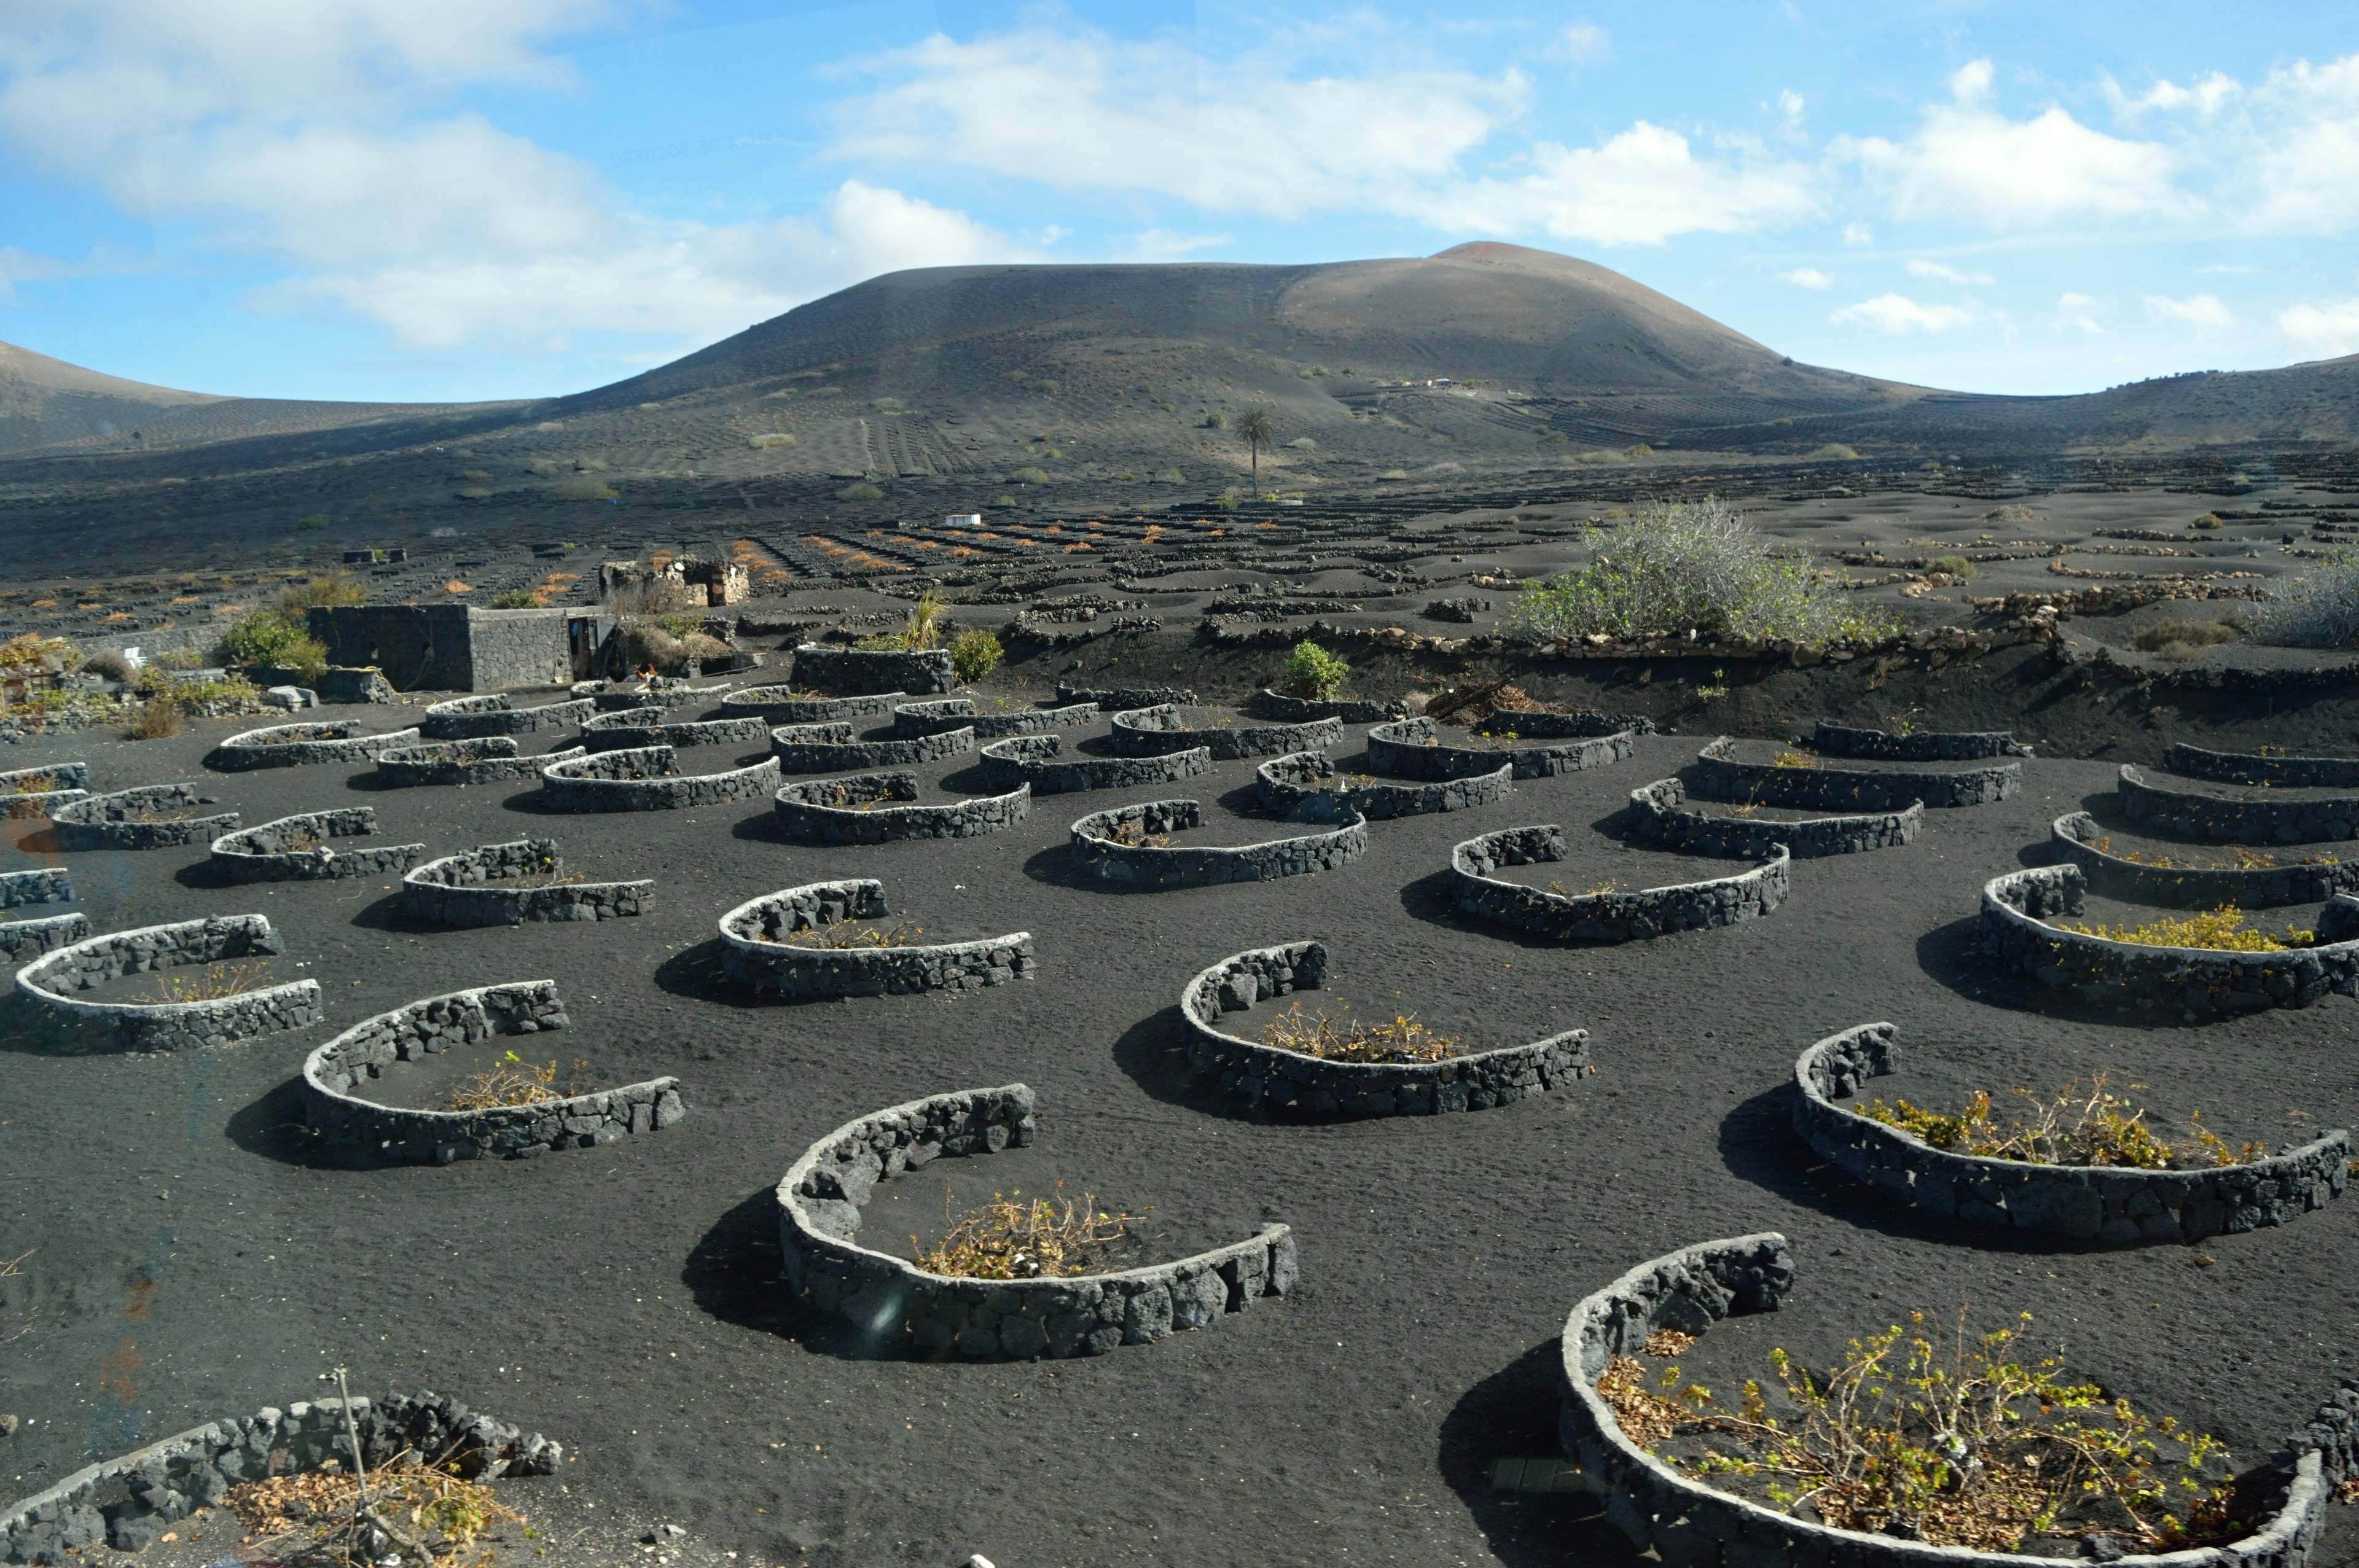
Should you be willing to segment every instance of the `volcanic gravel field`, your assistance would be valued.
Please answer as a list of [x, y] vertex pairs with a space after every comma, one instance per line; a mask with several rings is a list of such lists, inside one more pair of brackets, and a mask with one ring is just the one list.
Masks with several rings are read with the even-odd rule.
[[[0, 1000], [0, 1258], [32, 1249], [1, 1304], [0, 1404], [25, 1422], [0, 1448], [11, 1495], [198, 1422], [309, 1398], [337, 1362], [368, 1392], [433, 1388], [567, 1444], [566, 1485], [682, 1524], [745, 1562], [846, 1565], [1252, 1563], [1572, 1564], [1632, 1557], [1586, 1498], [1494, 1489], [1495, 1460], [1556, 1454], [1557, 1336], [1573, 1303], [1637, 1262], [1690, 1242], [1774, 1227], [1792, 1238], [1800, 1281], [1782, 1315], [1728, 1326], [1714, 1375], [1784, 1344], [1812, 1365], [1912, 1309], [1992, 1327], [2030, 1312], [2029, 1342], [2138, 1403], [2217, 1432], [2255, 1465], [2359, 1362], [2359, 1200], [2202, 1245], [2096, 1250], [1895, 1209], [1817, 1163], [1787, 1127], [1793, 1058], [1813, 1040], [1873, 1019], [1899, 1024], [1907, 1068], [1875, 1090], [1951, 1107], [1972, 1087], [2053, 1089], [2104, 1068], [2175, 1127], [2192, 1110], [2229, 1141], [2299, 1141], [2359, 1117], [2359, 1015], [2348, 1000], [2193, 1028], [2079, 1011], [1989, 968], [1973, 951], [1975, 900], [1986, 878], [2043, 859], [2052, 817], [2111, 802], [2112, 764], [2034, 758], [2007, 802], [1931, 813], [1914, 846], [1792, 866], [1792, 898], [1764, 921], [1614, 947], [1540, 946], [1462, 925], [1445, 911], [1442, 873], [1452, 842], [1512, 824], [1563, 823], [1574, 853], [1533, 881], [1631, 888], [1728, 873], [1735, 864], [1625, 849], [1608, 829], [1629, 791], [1684, 766], [1709, 734], [1643, 737], [1630, 762], [1516, 785], [1506, 803], [1373, 825], [1366, 856], [1320, 877], [1172, 892], [1113, 892], [1071, 875], [1067, 824], [1121, 803], [1190, 795], [1207, 803], [1206, 843], [1280, 836], [1253, 807], [1251, 761], [1176, 786], [1038, 798], [1019, 828], [978, 839], [810, 849], [774, 834], [767, 802], [613, 816], [547, 815], [531, 786], [375, 790], [364, 766], [208, 775], [199, 760], [237, 720], [143, 744], [66, 734], [7, 749], [8, 767], [86, 757], [97, 789], [199, 778], [249, 827], [304, 809], [372, 805], [386, 845], [424, 839], [432, 853], [547, 834], [590, 880], [653, 877], [651, 912], [635, 920], [467, 932], [415, 929], [396, 911], [393, 880], [217, 886], [201, 849], [58, 856], [36, 822], [0, 823], [0, 871], [66, 862], [95, 930], [259, 910], [286, 935], [271, 978], [321, 981], [326, 1026], [168, 1057], [51, 1054], [30, 1044], [23, 999]], [[1136, 1256], [1169, 1258], [1286, 1221], [1301, 1247], [1298, 1288], [1196, 1332], [1077, 1362], [930, 1363], [792, 1303], [782, 1282], [772, 1187], [811, 1142], [862, 1113], [936, 1092], [1017, 1081], [1039, 1092], [1040, 1141], [1020, 1153], [938, 1162], [881, 1188], [860, 1239], [882, 1247], [938, 1235], [946, 1202], [1064, 1190], [1149, 1216]], [[556, 979], [575, 1027], [510, 1044], [583, 1087], [678, 1074], [690, 1116], [669, 1130], [530, 1161], [350, 1170], [310, 1141], [292, 1086], [305, 1052], [364, 1016], [461, 987]], [[1586, 1027], [1596, 1076], [1492, 1112], [1325, 1125], [1250, 1120], [1186, 1077], [1180, 989], [1199, 969], [1236, 950], [1310, 936], [1332, 948], [1329, 990], [1368, 1017], [1399, 1008], [1484, 1047]], [[881, 877], [895, 914], [946, 935], [1033, 932], [1038, 979], [967, 994], [755, 1005], [718, 974], [716, 917], [763, 892], [841, 875]], [[919, 768], [924, 795], [980, 793], [971, 755]], [[2340, 1507], [2315, 1563], [2351, 1561], [2354, 1509]], [[755, 754], [684, 750], [682, 772], [712, 772]], [[330, 711], [390, 730], [405, 708]], [[1334, 760], [1362, 765], [1354, 730]]]

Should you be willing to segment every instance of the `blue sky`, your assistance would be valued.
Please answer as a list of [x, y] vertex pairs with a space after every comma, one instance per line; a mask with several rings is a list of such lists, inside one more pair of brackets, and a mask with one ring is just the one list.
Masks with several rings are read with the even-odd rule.
[[2359, 350], [2359, 10], [2333, 4], [2067, 3], [1564, 5], [786, 4], [767, 0], [12, 0], [0, 32], [0, 339], [136, 380], [238, 395], [408, 399], [550, 395], [618, 379], [880, 270], [993, 260], [1297, 262], [1430, 253], [1472, 238], [1509, 239], [1601, 261], [1801, 360], [1973, 391], [2072, 392], [2184, 369], [2262, 367]]

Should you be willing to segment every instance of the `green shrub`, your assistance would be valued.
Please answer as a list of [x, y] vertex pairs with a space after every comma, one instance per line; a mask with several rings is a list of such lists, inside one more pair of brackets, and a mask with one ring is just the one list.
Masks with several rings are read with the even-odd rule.
[[2334, 648], [2349, 647], [2359, 635], [2359, 550], [2344, 549], [2279, 582], [2271, 598], [2253, 609], [2248, 622], [2256, 641], [2279, 645]]
[[592, 474], [584, 473], [563, 478], [549, 487], [548, 493], [551, 499], [566, 501], [601, 501], [615, 499], [618, 493], [610, 486]]
[[2207, 513], [2193, 520], [2190, 525], [2198, 529], [2208, 530], [2215, 530], [2223, 527], [2223, 520], [2214, 514]]
[[862, 480], [844, 486], [836, 492], [837, 499], [846, 502], [873, 502], [882, 500], [885, 492], [878, 485]]
[[953, 668], [962, 684], [971, 684], [984, 678], [998, 666], [1004, 658], [1004, 647], [993, 633], [978, 628], [962, 632], [951, 643], [950, 649]]
[[278, 608], [289, 620], [299, 619], [304, 610], [316, 606], [352, 606], [365, 603], [368, 596], [365, 588], [348, 572], [339, 571], [311, 576], [304, 584], [290, 586], [280, 594]]
[[530, 590], [516, 589], [506, 591], [495, 596], [490, 602], [490, 608], [499, 610], [530, 609], [538, 607], [538, 601]]
[[1036, 466], [1026, 466], [1016, 469], [1010, 476], [1011, 482], [1031, 485], [1036, 485], [1047, 483], [1049, 477], [1044, 470]]
[[1293, 646], [1286, 668], [1288, 681], [1298, 695], [1323, 699], [1332, 698], [1341, 692], [1351, 670], [1347, 663], [1313, 642], [1305, 639]]
[[1506, 622], [1507, 631], [1546, 641], [1600, 634], [1617, 639], [1687, 633], [1817, 643], [1878, 639], [1897, 630], [1889, 614], [1864, 607], [1817, 575], [1806, 557], [1778, 554], [1745, 516], [1714, 497], [1697, 503], [1658, 503], [1641, 506], [1610, 535], [1610, 553], [1526, 590]]
[[1971, 559], [1962, 556], [1950, 555], [1930, 558], [1927, 563], [1928, 571], [1945, 573], [1955, 581], [1962, 582], [1972, 580], [1977, 573], [1976, 564]]
[[330, 524], [330, 520], [326, 514], [314, 514], [302, 516], [296, 521], [295, 526], [300, 531], [324, 531]]
[[1206, 414], [1201, 422], [1202, 427], [1212, 429], [1224, 428], [1228, 422], [1226, 414], [1217, 411]]
[[2204, 647], [2233, 641], [2241, 634], [2241, 628], [2230, 622], [2172, 619], [2158, 622], [2139, 630], [2133, 638], [2133, 646], [2144, 652], [2190, 654]]
[[217, 647], [216, 657], [226, 665], [271, 666], [296, 671], [311, 679], [324, 673], [327, 666], [326, 648], [285, 614], [275, 611], [261, 611], [244, 616], [227, 630]]

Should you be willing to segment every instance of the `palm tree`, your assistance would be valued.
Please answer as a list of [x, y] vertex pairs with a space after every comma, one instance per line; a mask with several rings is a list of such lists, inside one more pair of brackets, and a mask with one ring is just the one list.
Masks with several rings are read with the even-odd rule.
[[1255, 492], [1258, 496], [1258, 455], [1261, 450], [1273, 448], [1275, 443], [1275, 428], [1272, 415], [1266, 407], [1257, 406], [1245, 410], [1239, 418], [1236, 427], [1238, 433], [1247, 443], [1252, 464], [1252, 474]]

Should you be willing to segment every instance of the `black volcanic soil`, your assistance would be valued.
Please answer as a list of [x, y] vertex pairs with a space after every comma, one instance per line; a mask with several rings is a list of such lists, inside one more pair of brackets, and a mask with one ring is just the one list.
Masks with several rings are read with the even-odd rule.
[[[1170, 788], [1043, 798], [1019, 829], [976, 840], [832, 849], [781, 842], [758, 805], [623, 816], [547, 816], [527, 788], [362, 790], [341, 766], [219, 777], [214, 791], [253, 822], [328, 804], [374, 805], [388, 842], [424, 838], [435, 852], [545, 832], [592, 876], [653, 876], [654, 908], [636, 921], [462, 933], [408, 929], [385, 881], [216, 887], [198, 849], [63, 857], [100, 928], [220, 912], [266, 912], [288, 939], [273, 972], [323, 981], [329, 1027], [174, 1057], [50, 1055], [24, 1043], [21, 998], [0, 1006], [0, 1254], [33, 1253], [1, 1297], [0, 1407], [27, 1419], [0, 1447], [0, 1473], [19, 1495], [96, 1457], [214, 1416], [307, 1397], [340, 1360], [365, 1389], [433, 1387], [563, 1440], [573, 1453], [559, 1519], [592, 1497], [636, 1521], [672, 1518], [741, 1563], [946, 1566], [979, 1551], [1001, 1564], [1627, 1563], [1630, 1555], [1584, 1500], [1492, 1490], [1494, 1460], [1555, 1452], [1555, 1340], [1572, 1302], [1636, 1262], [1694, 1239], [1776, 1227], [1794, 1238], [1802, 1281], [1786, 1313], [1743, 1332], [1819, 1362], [1910, 1307], [1990, 1323], [2033, 1312], [2032, 1339], [2129, 1398], [2218, 1432], [2254, 1464], [2324, 1395], [2359, 1351], [2359, 1202], [2201, 1247], [2090, 1252], [1921, 1221], [1812, 1166], [1785, 1124], [1792, 1058], [1813, 1039], [1869, 1019], [1902, 1025], [1913, 1099], [2116, 1073], [2175, 1119], [2196, 1108], [2226, 1138], [2290, 1141], [2359, 1117], [2359, 1017], [2347, 1000], [2200, 1028], [2147, 1028], [2066, 1009], [1987, 970], [1969, 950], [1978, 886], [2046, 842], [2049, 818], [2111, 792], [2109, 765], [2035, 758], [2016, 800], [1930, 816], [1914, 847], [1793, 866], [1793, 899], [1764, 922], [1614, 948], [1546, 947], [1461, 926], [1444, 913], [1439, 873], [1454, 839], [1517, 822], [1563, 822], [1575, 853], [1552, 872], [1570, 885], [1726, 871], [1724, 862], [1630, 854], [1598, 828], [1632, 789], [1692, 757], [1694, 735], [1647, 738], [1627, 764], [1518, 785], [1512, 800], [1468, 813], [1374, 825], [1370, 854], [1340, 872], [1268, 884], [1145, 893], [1101, 892], [1068, 874], [1065, 828], [1073, 816]], [[931, 1092], [1023, 1079], [1040, 1091], [1043, 1141], [1022, 1157], [944, 1162], [883, 1190], [869, 1229], [893, 1246], [940, 1223], [944, 1195], [1054, 1187], [1153, 1212], [1147, 1238], [1174, 1251], [1287, 1220], [1303, 1250], [1297, 1293], [1202, 1331], [1078, 1364], [940, 1365], [888, 1353], [787, 1303], [770, 1188], [809, 1143], [864, 1111]], [[547, 976], [561, 983], [576, 1028], [532, 1044], [603, 1082], [676, 1071], [693, 1114], [665, 1134], [526, 1162], [366, 1171], [321, 1163], [288, 1089], [305, 1051], [364, 1015], [462, 986]], [[1389, 1000], [1489, 1042], [1592, 1030], [1597, 1076], [1503, 1111], [1340, 1126], [1258, 1124], [1184, 1082], [1174, 1000], [1189, 975], [1235, 949], [1311, 935], [1337, 950], [1336, 990], [1364, 1009]], [[714, 919], [756, 892], [834, 875], [874, 875], [911, 918], [1036, 933], [1040, 979], [973, 995], [755, 1006], [716, 975]], [[72, 736], [10, 749], [12, 764], [87, 756], [101, 788], [191, 777], [225, 720], [145, 745]], [[1227, 836], [1249, 836], [1250, 762], [1188, 784]], [[29, 824], [7, 824], [0, 870], [56, 861]], [[932, 792], [966, 757], [921, 769]], [[2320, 1560], [2351, 1551], [2345, 1519]]]

